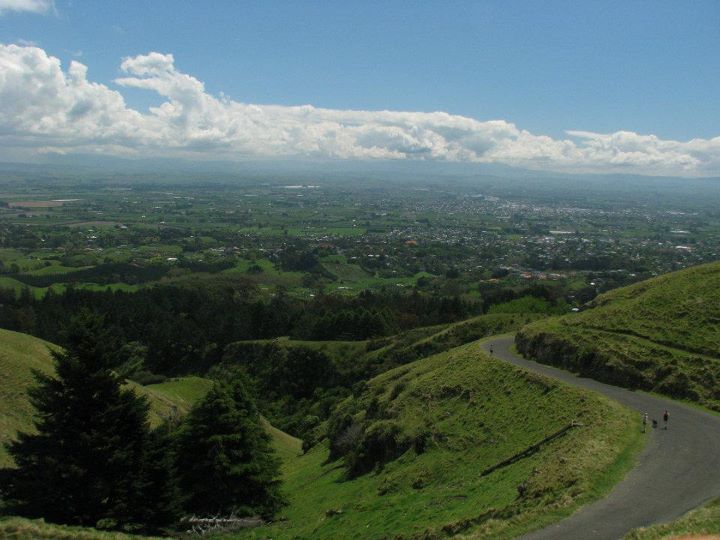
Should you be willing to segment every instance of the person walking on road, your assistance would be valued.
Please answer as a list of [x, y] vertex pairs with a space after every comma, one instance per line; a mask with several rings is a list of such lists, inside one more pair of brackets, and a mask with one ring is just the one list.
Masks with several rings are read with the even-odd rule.
[[643, 415], [642, 422], [642, 430], [644, 434], [646, 431], [648, 420], [648, 414], [646, 411]]
[[668, 410], [665, 410], [663, 414], [664, 429], [667, 430], [668, 422], [669, 418], [669, 414]]

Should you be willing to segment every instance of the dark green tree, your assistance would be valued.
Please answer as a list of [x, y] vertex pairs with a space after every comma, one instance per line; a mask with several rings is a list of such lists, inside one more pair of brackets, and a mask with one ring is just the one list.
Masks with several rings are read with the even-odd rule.
[[143, 525], [144, 531], [153, 532], [165, 532], [168, 525], [176, 524], [182, 515], [182, 507], [183, 497], [179, 487], [172, 448], [176, 427], [172, 421], [167, 421], [151, 432], [146, 445], [141, 474], [142, 486], [137, 501], [137, 506], [140, 510], [139, 519]]
[[262, 426], [260, 417], [250, 396], [242, 383], [236, 380], [233, 384], [216, 383], [204, 398], [195, 405], [183, 422], [176, 440], [177, 468], [182, 490], [187, 494], [186, 511], [199, 515], [234, 514], [238, 516], [259, 515], [267, 518], [275, 514], [286, 502], [280, 492], [279, 463], [272, 450], [269, 437]]
[[147, 417], [148, 403], [131, 391], [122, 389], [120, 377], [112, 370], [123, 361], [118, 353], [120, 346], [98, 317], [86, 314], [72, 320], [67, 331], [65, 351], [53, 351], [57, 376], [51, 377], [36, 372], [37, 386], [30, 391], [30, 399], [37, 411], [36, 433], [23, 433], [7, 447], [18, 468], [10, 475], [4, 494], [14, 512], [31, 517], [41, 517], [54, 522], [117, 528], [131, 528], [137, 525], [141, 512], [138, 505], [143, 484], [142, 474], [148, 430]]

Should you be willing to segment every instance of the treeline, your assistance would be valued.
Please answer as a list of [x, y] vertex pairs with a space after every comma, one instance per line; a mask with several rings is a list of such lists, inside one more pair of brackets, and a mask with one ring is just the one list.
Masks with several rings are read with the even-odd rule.
[[49, 291], [42, 299], [35, 298], [28, 290], [18, 296], [12, 291], [0, 291], [0, 327], [27, 333], [63, 345], [63, 326], [71, 315], [86, 310], [102, 316], [105, 325], [124, 342], [137, 342], [145, 349], [145, 369], [158, 373], [170, 375], [192, 372], [203, 372], [220, 359], [226, 345], [236, 341], [291, 336], [305, 340], [328, 339], [360, 340], [386, 336], [410, 328], [457, 321], [481, 312], [482, 304], [459, 299], [412, 294], [367, 292], [353, 298], [334, 295], [320, 295], [310, 301], [291, 297], [281, 291], [269, 300], [258, 296], [254, 287], [240, 280], [204, 280], [178, 285], [160, 285], [141, 289], [137, 292], [81, 290], [70, 287], [60, 295]]
[[215, 261], [196, 261], [181, 259], [171, 265], [165, 264], [139, 265], [123, 262], [110, 262], [91, 267], [63, 273], [35, 275], [35, 274], [20, 273], [14, 264], [5, 268], [0, 260], [0, 273], [4, 274], [17, 280], [26, 285], [37, 287], [48, 287], [55, 284], [92, 283], [103, 285], [117, 283], [136, 285], [159, 280], [169, 274], [173, 268], [185, 269], [189, 272], [217, 273], [233, 267], [236, 263], [231, 259], [222, 259]]
[[[563, 286], [552, 284], [540, 284], [534, 283], [528, 286], [518, 287], [508, 287], [493, 283], [481, 283], [478, 288], [482, 299], [482, 306], [483, 312], [491, 312], [491, 308], [500, 304], [504, 304], [527, 297], [531, 297], [546, 301], [549, 308], [555, 308], [561, 306], [565, 306], [567, 292]], [[508, 270], [504, 270], [505, 276]]]
[[359, 380], [356, 374], [340, 369], [336, 361], [324, 352], [301, 346], [285, 346], [272, 342], [242, 342], [228, 345], [221, 363], [213, 367], [207, 374], [214, 379], [221, 380], [241, 374], [241, 378], [247, 378], [259, 408], [275, 427], [307, 441], [308, 433], [329, 417], [334, 405], [349, 394], [351, 386]]
[[279, 489], [279, 460], [275, 457], [257, 411], [243, 381], [237, 377], [214, 385], [205, 397], [196, 404], [184, 419], [170, 418], [156, 430], [150, 430], [148, 419], [149, 402], [123, 386], [125, 380], [123, 374], [128, 362], [122, 344], [97, 315], [84, 314], [72, 320], [64, 340], [66, 346], [63, 352], [54, 352], [56, 377], [37, 374], [38, 385], [30, 391], [30, 399], [37, 412], [36, 433], [22, 433], [7, 448], [17, 467], [0, 470], [0, 498], [6, 511], [32, 518], [43, 518], [53, 522], [145, 533], [167, 533], [176, 530], [181, 516], [190, 514], [202, 516], [226, 515], [271, 517], [286, 503]]
[[250, 381], [258, 407], [273, 425], [303, 440], [304, 449], [309, 448], [326, 437], [322, 427], [336, 405], [372, 377], [398, 366], [492, 335], [513, 331], [543, 316], [535, 314], [498, 313], [474, 318], [447, 328], [417, 329], [400, 334], [367, 342], [363, 348], [357, 347], [351, 352], [346, 345], [315, 347], [301, 342], [265, 341], [238, 342], [226, 346], [221, 362], [208, 372], [208, 376], [220, 381], [239, 371]]
[[38, 275], [8, 272], [8, 275], [27, 285], [38, 287], [48, 287], [56, 283], [88, 282], [97, 284], [124, 283], [132, 285], [158, 280], [168, 274], [169, 267], [165, 265], [155, 265], [143, 266], [120, 262], [102, 264], [89, 268], [58, 274], [52, 274]]
[[[338, 295], [323, 295], [309, 303], [289, 335], [298, 339], [323, 339], [319, 337], [335, 324], [343, 332], [353, 335], [353, 324], [365, 322], [378, 325], [377, 331], [356, 330], [354, 334], [363, 334], [363, 337], [350, 337], [349, 339], [365, 339], [372, 337], [378, 337], [423, 326], [430, 326], [459, 321], [484, 312], [482, 302], [465, 300], [457, 296], [448, 296], [421, 294], [415, 289], [410, 293], [391, 292], [383, 290], [377, 293], [367, 290], [354, 297], [349, 297]], [[325, 339], [348, 339], [347, 337], [326, 337]], [[324, 319], [326, 326], [315, 326]]]

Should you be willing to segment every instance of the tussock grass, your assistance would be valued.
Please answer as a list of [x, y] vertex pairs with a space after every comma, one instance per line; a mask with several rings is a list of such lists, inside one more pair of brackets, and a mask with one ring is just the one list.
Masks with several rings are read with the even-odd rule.
[[150, 537], [143, 537], [115, 532], [104, 532], [91, 528], [64, 526], [47, 523], [42, 520], [33, 520], [15, 517], [4, 518], [0, 517], [0, 538], [19, 540], [112, 540], [152, 539]]
[[655, 540], [673, 538], [706, 538], [711, 535], [714, 539], [720, 537], [720, 499], [716, 499], [707, 504], [686, 514], [673, 522], [633, 530], [626, 536], [626, 540]]

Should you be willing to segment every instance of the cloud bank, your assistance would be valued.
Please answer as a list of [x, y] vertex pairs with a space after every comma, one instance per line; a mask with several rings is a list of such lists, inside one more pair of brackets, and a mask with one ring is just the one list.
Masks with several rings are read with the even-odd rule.
[[74, 60], [64, 71], [60, 61], [38, 47], [0, 44], [0, 141], [3, 147], [35, 152], [82, 153], [151, 157], [159, 156], [204, 159], [282, 158], [437, 160], [503, 164], [535, 169], [583, 172], [617, 172], [695, 176], [720, 174], [720, 137], [685, 141], [662, 140], [656, 136], [623, 131], [607, 134], [570, 130], [564, 140], [528, 132], [504, 120], [483, 121], [442, 112], [416, 112], [337, 110], [307, 106], [253, 105], [209, 94], [201, 81], [176, 69], [172, 54], [151, 53], [124, 59], [119, 67], [124, 75], [113, 82], [120, 88], [138, 88], [155, 92], [164, 99], [161, 105], [143, 113], [128, 107], [120, 91], [88, 79], [88, 67]]

